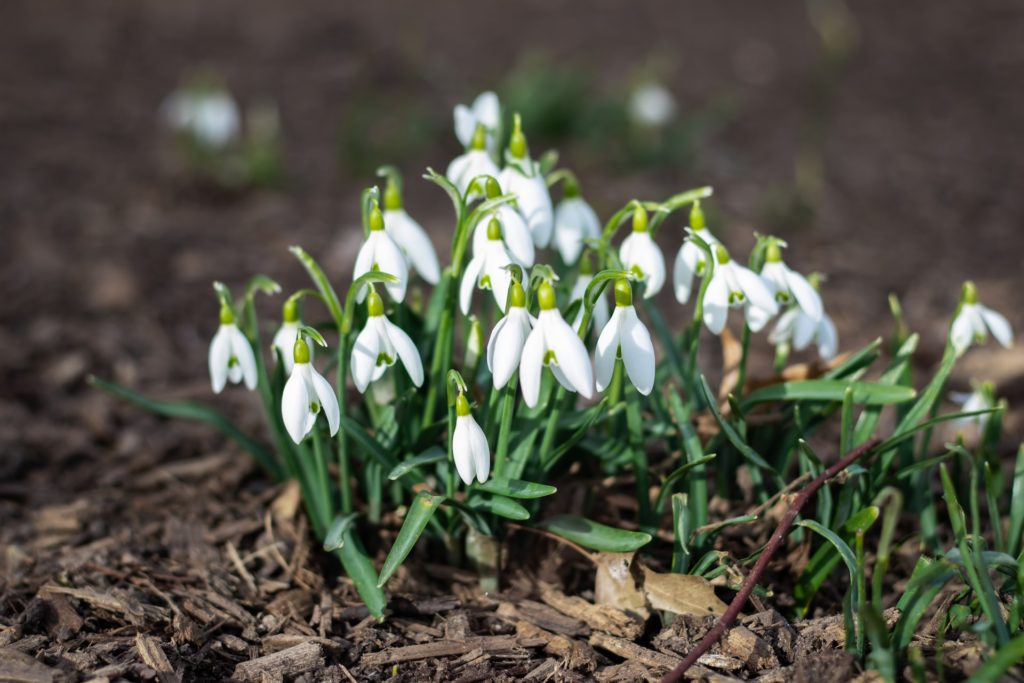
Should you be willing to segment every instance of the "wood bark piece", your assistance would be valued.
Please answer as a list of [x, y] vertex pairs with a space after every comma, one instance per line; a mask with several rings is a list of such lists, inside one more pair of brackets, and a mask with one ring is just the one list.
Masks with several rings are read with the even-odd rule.
[[1, 648], [0, 653], [0, 683], [65, 683], [73, 679], [65, 672], [47, 666], [28, 655], [12, 648]]
[[307, 642], [302, 644], [246, 662], [239, 663], [234, 670], [233, 678], [243, 681], [259, 683], [266, 677], [277, 679], [287, 676], [292, 676], [325, 665], [323, 650], [319, 644], [312, 642]]
[[174, 670], [157, 640], [150, 636], [138, 634], [136, 638], [136, 647], [144, 663], [151, 668], [156, 671], [161, 683], [181, 683], [181, 679]]
[[643, 632], [643, 623], [619, 609], [606, 605], [595, 605], [579, 597], [567, 595], [547, 584], [540, 584], [540, 595], [543, 602], [562, 613], [588, 624], [594, 631], [603, 631], [628, 640], [636, 640]]
[[483, 636], [467, 638], [463, 641], [445, 641], [392, 648], [364, 654], [359, 661], [362, 667], [375, 667], [417, 660], [441, 657], [462, 656], [478, 648], [487, 654], [510, 653], [525, 648], [541, 647], [547, 644], [543, 638], [520, 638], [502, 635], [503, 636]]
[[[636, 644], [630, 640], [619, 638], [602, 633], [594, 633], [590, 638], [589, 642], [593, 646], [610, 652], [629, 661], [635, 662], [659, 672], [672, 670], [682, 662], [681, 658], [652, 650]], [[714, 681], [720, 683], [732, 683], [739, 680], [725, 675], [719, 674], [701, 666], [692, 666], [687, 675], [692, 679], [706, 681]], [[715, 657], [711, 657], [707, 660], [701, 659], [700, 664], [717, 664], [721, 662]]]
[[575, 640], [563, 635], [551, 633], [527, 621], [520, 620], [515, 623], [517, 635], [521, 638], [539, 638], [547, 641], [544, 647], [544, 652], [561, 658], [564, 665], [570, 669], [588, 673], [592, 673], [596, 669], [598, 656], [591, 646], [585, 642]]

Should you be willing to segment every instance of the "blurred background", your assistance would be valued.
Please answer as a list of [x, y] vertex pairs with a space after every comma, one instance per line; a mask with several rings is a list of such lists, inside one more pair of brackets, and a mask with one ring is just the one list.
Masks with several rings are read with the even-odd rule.
[[[553, 147], [580, 177], [584, 193], [604, 219], [631, 198], [658, 199], [690, 187], [711, 183], [710, 226], [738, 255], [750, 250], [754, 231], [777, 233], [792, 245], [786, 259], [795, 269], [828, 273], [822, 296], [839, 329], [842, 349], [853, 349], [891, 330], [887, 295], [898, 294], [911, 327], [922, 333], [921, 365], [937, 361], [962, 279], [976, 279], [983, 302], [1006, 313], [1019, 334], [1024, 328], [1019, 296], [1024, 273], [1024, 5], [1014, 0], [978, 0], [968, 3], [815, 0], [763, 3], [734, 0], [611, 2], [564, 1], [384, 3], [158, 0], [7, 0], [0, 11], [0, 445], [5, 453], [0, 482], [43, 455], [69, 467], [86, 467], [98, 444], [125, 450], [119, 415], [82, 381], [92, 371], [153, 394], [207, 398], [205, 355], [218, 310], [209, 282], [217, 278], [237, 287], [259, 271], [291, 287], [304, 285], [304, 275], [285, 247], [298, 243], [319, 257], [337, 283], [347, 282], [360, 239], [358, 197], [380, 163], [394, 163], [406, 174], [406, 208], [431, 231], [441, 254], [452, 229], [448, 197], [418, 177], [427, 165], [442, 170], [461, 150], [452, 130], [452, 106], [494, 88], [508, 109], [522, 112], [534, 154]], [[225, 88], [239, 105], [245, 139], [230, 165], [213, 167], [188, 155], [167, 128], [168, 97], [181, 87]], [[1012, 404], [1024, 400], [1024, 349], [1003, 350], [992, 345], [970, 353], [955, 380], [958, 389], [973, 380], [993, 380]], [[660, 232], [671, 260], [686, 224], [682, 214]], [[667, 317], [690, 315], [668, 296], [663, 301]], [[232, 391], [225, 402], [256, 400]], [[1019, 412], [1009, 422], [1020, 436]]]

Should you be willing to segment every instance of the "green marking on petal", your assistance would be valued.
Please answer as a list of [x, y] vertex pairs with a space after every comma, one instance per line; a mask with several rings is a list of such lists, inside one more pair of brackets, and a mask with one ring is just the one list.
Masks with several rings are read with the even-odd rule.
[[544, 355], [543, 362], [544, 365], [548, 365], [553, 363], [557, 364], [557, 361], [554, 350], [547, 350]]

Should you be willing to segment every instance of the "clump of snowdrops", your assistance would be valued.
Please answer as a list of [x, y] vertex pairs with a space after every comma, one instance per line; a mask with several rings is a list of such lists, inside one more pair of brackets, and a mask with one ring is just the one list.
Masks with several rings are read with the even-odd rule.
[[[796, 615], [805, 614], [825, 580], [843, 572], [848, 646], [891, 680], [908, 664], [923, 671], [922, 654], [909, 645], [917, 624], [941, 591], [951, 592], [942, 629], [970, 629], [992, 647], [1022, 647], [1019, 634], [1024, 618], [1022, 540], [1024, 529], [1024, 449], [1013, 470], [1003, 467], [998, 446], [1004, 405], [986, 385], [958, 413], [938, 413], [955, 360], [990, 335], [1007, 347], [1013, 336], [1005, 317], [981, 304], [975, 285], [964, 283], [939, 366], [916, 390], [910, 368], [919, 336], [908, 332], [895, 300], [896, 332], [884, 361], [881, 340], [844, 354], [817, 287], [822, 279], [792, 269], [800, 254], [779, 237], [760, 235], [746, 261], [717, 238], [700, 205], [713, 193], [706, 186], [663, 199], [632, 200], [601, 223], [576, 176], [551, 153], [534, 158], [518, 115], [506, 137], [497, 96], [486, 92], [471, 105], [455, 108], [455, 133], [465, 149], [441, 175], [429, 168], [423, 177], [450, 195], [455, 217], [442, 256], [404, 201], [402, 179], [394, 167], [381, 168], [382, 186], [363, 191], [360, 208], [365, 239], [349, 274], [327, 272], [300, 246], [290, 248], [312, 284], [284, 298], [276, 333], [258, 316], [257, 297], [281, 294], [273, 280], [257, 275], [236, 299], [226, 285], [215, 283], [220, 321], [208, 355], [213, 393], [235, 383], [260, 393], [271, 443], [240, 432], [226, 417], [205, 406], [154, 400], [97, 380], [101, 386], [160, 413], [208, 421], [250, 453], [272, 478], [298, 481], [314, 533], [338, 558], [373, 615], [385, 613], [385, 585], [421, 538], [478, 567], [483, 585], [497, 587], [498, 546], [513, 525], [535, 527], [597, 552], [645, 552], [672, 537], [671, 570], [709, 577], [732, 576], [753, 558], [733, 558], [715, 548], [716, 536], [726, 526], [753, 522], [756, 516], [709, 520], [709, 499], [738, 497], [737, 472], [745, 468], [761, 510], [890, 423], [879, 444], [818, 495], [792, 533], [816, 535], [809, 562], [795, 582]], [[543, 499], [557, 492], [550, 482], [570, 468], [619, 477], [635, 485], [636, 515], [626, 529], [574, 515], [545, 515]], [[740, 357], [717, 393], [697, 364], [699, 346], [733, 325]], [[404, 521], [380, 568], [363, 548], [386, 509], [404, 511]], [[920, 556], [899, 597], [886, 594], [886, 575], [896, 545], [913, 544]], [[774, 374], [752, 381], [747, 359], [754, 344], [775, 346]], [[954, 419], [962, 429], [954, 443], [932, 443], [937, 424]], [[808, 444], [812, 434], [837, 434], [834, 449], [818, 454]], [[665, 255], [653, 238], [668, 230], [679, 251]], [[894, 627], [886, 626], [881, 610], [894, 605], [901, 611]], [[666, 286], [674, 295], [676, 311], [653, 298]], [[786, 367], [792, 354], [805, 355], [802, 374]], [[592, 512], [600, 518], [601, 494], [595, 491]]]

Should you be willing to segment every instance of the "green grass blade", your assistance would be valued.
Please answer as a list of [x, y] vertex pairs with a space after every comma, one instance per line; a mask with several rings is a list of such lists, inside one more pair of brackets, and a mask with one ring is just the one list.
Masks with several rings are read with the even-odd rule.
[[447, 459], [447, 452], [439, 446], [435, 445], [424, 452], [416, 456], [407, 459], [396, 466], [388, 473], [387, 478], [393, 482], [408, 473], [422, 466], [438, 463]]
[[773, 474], [778, 480], [779, 476], [775, 471], [773, 467], [746, 443], [735, 429], [725, 419], [719, 410], [717, 402], [707, 382], [706, 378], [702, 375], [699, 383], [708, 407], [723, 433], [730, 442], [748, 462]]
[[415, 545], [429, 521], [440, 505], [445, 500], [445, 496], [433, 495], [421, 491], [411, 503], [400, 530], [390, 550], [382, 568], [375, 586], [382, 587], [407, 557]]
[[847, 389], [852, 389], [851, 402], [858, 405], [885, 405], [901, 403], [913, 400], [916, 396], [916, 391], [910, 387], [861, 381], [853, 382], [838, 380], [797, 380], [768, 386], [750, 393], [743, 401], [744, 409], [759, 403], [774, 401], [809, 401], [842, 402]]
[[542, 521], [538, 526], [588, 549], [607, 552], [632, 552], [648, 544], [652, 539], [652, 535], [642, 532], [630, 531], [609, 526], [576, 515], [558, 515]]
[[1022, 535], [1024, 537], [1024, 445], [1021, 445], [1018, 451], [1014, 469], [1011, 491], [1011, 497], [1009, 517], [1009, 532], [1007, 546], [1007, 553], [1016, 556], [1021, 552]]
[[1003, 680], [1003, 675], [1012, 667], [1024, 661], [1024, 634], [1018, 636], [1001, 647], [968, 679], [968, 683], [996, 683]]

